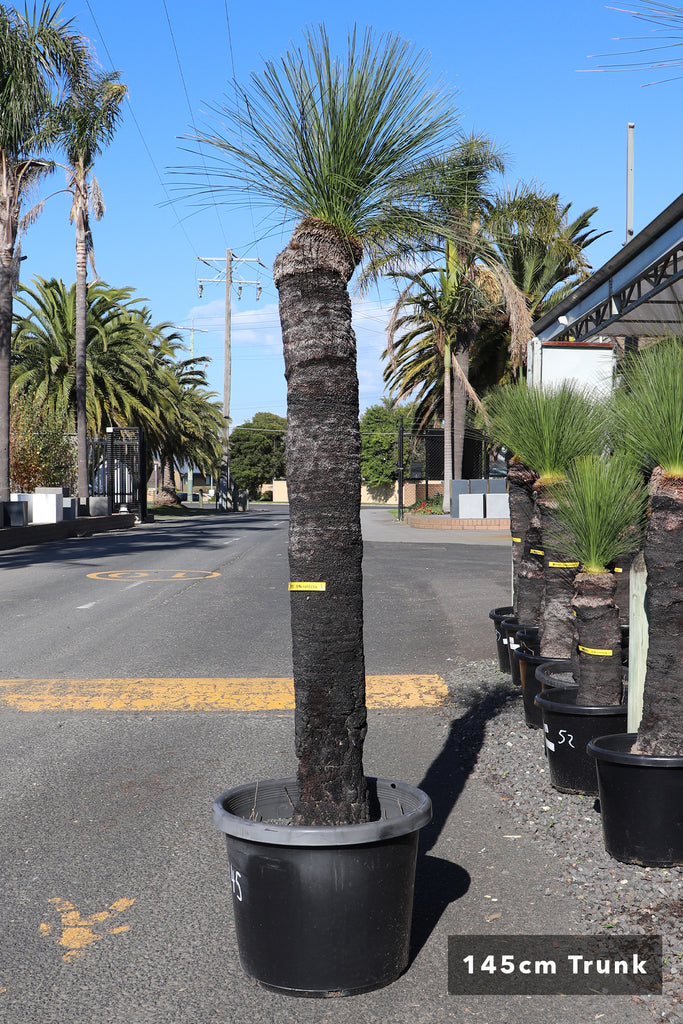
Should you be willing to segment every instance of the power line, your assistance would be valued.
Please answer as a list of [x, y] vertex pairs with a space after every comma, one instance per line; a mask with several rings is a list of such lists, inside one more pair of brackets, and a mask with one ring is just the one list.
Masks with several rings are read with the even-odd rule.
[[[180, 77], [188, 108], [189, 113], [192, 126], [196, 137], [198, 134], [191, 103], [183, 71], [172, 25], [166, 2], [166, 0], [162, 0], [164, 10], [166, 17]], [[225, 240], [227, 240], [224, 226], [221, 219], [219, 210], [215, 200], [215, 196], [212, 191], [212, 196], [213, 204], [220, 227]], [[199, 145], [199, 151], [204, 169], [207, 176], [207, 180], [210, 180], [209, 172], [201, 145]]]
[[[197, 252], [180, 218], [168, 192], [136, 117], [128, 95], [126, 101], [134, 123], [151, 164], [156, 174], [169, 206], [172, 208], [178, 225], [182, 231], [193, 253], [197, 258]], [[93, 11], [89, 0], [85, 0], [88, 9], [110, 63], [112, 70], [116, 70], [113, 60]]]

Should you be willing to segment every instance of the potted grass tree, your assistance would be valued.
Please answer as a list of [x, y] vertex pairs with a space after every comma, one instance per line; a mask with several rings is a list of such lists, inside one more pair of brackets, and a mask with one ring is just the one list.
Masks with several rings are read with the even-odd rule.
[[573, 674], [577, 687], [548, 689], [535, 698], [542, 710], [546, 747], [552, 784], [561, 791], [598, 795], [594, 760], [586, 753], [586, 743], [602, 732], [626, 732], [627, 707], [622, 703], [623, 677], [620, 611], [615, 601], [618, 580], [613, 568], [620, 557], [640, 546], [647, 507], [647, 493], [642, 475], [622, 456], [589, 456], [573, 461], [564, 480], [548, 487], [553, 512], [547, 535], [565, 560], [579, 563], [579, 572], [574, 576], [571, 606], [574, 616]]
[[535, 668], [538, 662], [570, 658], [573, 644], [572, 584], [579, 564], [560, 555], [547, 534], [553, 502], [548, 487], [565, 477], [568, 467], [574, 459], [600, 451], [604, 441], [604, 414], [600, 405], [590, 393], [571, 382], [548, 388], [531, 387], [523, 380], [518, 383], [498, 388], [487, 396], [485, 403], [488, 422], [484, 425], [492, 441], [504, 444], [517, 460], [536, 475], [533, 485], [534, 511], [528, 521], [520, 569], [524, 566], [529, 576], [542, 575], [543, 591], [537, 625], [540, 636], [539, 653], [512, 652], [519, 664], [526, 722], [530, 727], [541, 728], [540, 711], [533, 701], [539, 688], [535, 678]]
[[641, 721], [637, 733], [601, 736], [591, 741], [589, 749], [596, 758], [605, 844], [608, 852], [618, 860], [653, 865], [683, 864], [683, 340], [672, 337], [657, 341], [628, 359], [622, 369], [622, 380], [613, 397], [615, 432], [634, 464], [651, 473], [649, 513], [644, 548], [647, 577], [646, 601], [649, 639]]
[[251, 78], [251, 85], [219, 111], [223, 128], [194, 138], [205, 157], [197, 174], [205, 174], [207, 153], [216, 157], [205, 189], [213, 201], [221, 179], [227, 192], [297, 217], [291, 240], [274, 262], [288, 386], [287, 473], [290, 507], [289, 552], [297, 773], [294, 779], [258, 780], [225, 792], [214, 805], [214, 822], [227, 836], [239, 953], [245, 972], [264, 986], [297, 995], [339, 995], [368, 990], [393, 981], [407, 965], [418, 829], [430, 819], [430, 801], [425, 794], [399, 782], [365, 778], [362, 753], [367, 728], [363, 639], [360, 439], [356, 348], [348, 284], [364, 257], [406, 245], [412, 235], [426, 227], [419, 214], [418, 166], [452, 140], [457, 122], [449, 98], [432, 91], [425, 58], [397, 37], [350, 34], [345, 59], [334, 58], [325, 29], [307, 30], [304, 42]]

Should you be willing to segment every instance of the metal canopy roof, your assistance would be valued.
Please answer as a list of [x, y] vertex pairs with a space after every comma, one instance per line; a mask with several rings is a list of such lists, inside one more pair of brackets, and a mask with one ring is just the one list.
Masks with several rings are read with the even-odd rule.
[[602, 337], [635, 337], [670, 333], [683, 334], [683, 194], [602, 267], [544, 315], [533, 327], [535, 338], [546, 344], [550, 342], [590, 342]]

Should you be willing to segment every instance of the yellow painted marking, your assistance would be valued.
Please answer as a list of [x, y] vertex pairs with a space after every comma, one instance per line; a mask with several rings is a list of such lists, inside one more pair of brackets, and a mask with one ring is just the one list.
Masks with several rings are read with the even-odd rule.
[[579, 566], [579, 562], [569, 562], [549, 561], [549, 567], [570, 568], [575, 568]]
[[578, 644], [578, 650], [586, 654], [598, 656], [611, 656], [614, 652], [610, 649], [597, 649], [589, 648]]
[[288, 587], [289, 591], [326, 591], [326, 582], [290, 582]]
[[[102, 930], [95, 931], [95, 926], [100, 925], [126, 910], [134, 903], [135, 899], [118, 899], [106, 910], [94, 913], [88, 917], [83, 917], [70, 901], [58, 897], [48, 900], [61, 915], [61, 932], [57, 941], [58, 945], [66, 949], [62, 956], [63, 960], [68, 963], [85, 955], [88, 947], [99, 941], [107, 934], [120, 934], [130, 930], [130, 925], [120, 925]], [[40, 925], [40, 934], [48, 938], [54, 933], [52, 924], [45, 922]]]
[[[127, 711], [154, 710], [160, 711], [229, 710], [236, 711], [289, 710], [294, 708], [294, 692], [292, 678], [273, 677], [269, 678], [194, 678], [54, 679], [31, 679], [0, 680], [0, 706], [24, 711], [85, 710]], [[449, 690], [439, 675], [388, 675], [366, 677], [367, 704], [369, 708], [432, 707], [443, 703]]]
[[172, 570], [131, 570], [103, 571], [87, 574], [87, 578], [119, 582], [126, 582], [144, 580], [152, 582], [183, 580], [192, 581], [208, 579], [219, 577], [221, 573], [216, 571], [200, 570]]

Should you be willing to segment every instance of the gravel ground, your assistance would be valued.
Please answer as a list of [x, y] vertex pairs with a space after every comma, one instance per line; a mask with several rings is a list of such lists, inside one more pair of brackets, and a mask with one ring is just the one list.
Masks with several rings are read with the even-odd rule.
[[618, 862], [605, 853], [599, 809], [592, 797], [562, 794], [551, 786], [541, 731], [526, 727], [520, 692], [492, 661], [473, 663], [458, 661], [447, 674], [452, 703], [448, 707], [449, 718], [459, 718], [466, 709], [486, 723], [485, 741], [478, 751], [469, 750], [464, 738], [462, 756], [484, 780], [496, 790], [514, 822], [515, 830], [528, 830], [547, 852], [563, 862], [567, 884], [580, 904], [586, 934], [662, 934], [664, 947], [664, 997], [646, 997], [653, 1019], [679, 1024], [683, 1021], [683, 868], [648, 868]]

